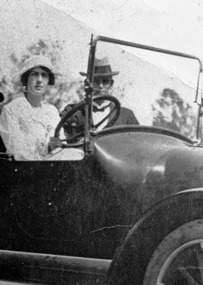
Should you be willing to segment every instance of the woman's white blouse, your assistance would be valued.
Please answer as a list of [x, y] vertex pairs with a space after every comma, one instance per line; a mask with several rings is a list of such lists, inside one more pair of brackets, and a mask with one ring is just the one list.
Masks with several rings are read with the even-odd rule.
[[54, 136], [54, 132], [57, 125], [60, 120], [58, 111], [55, 106], [48, 103], [41, 103], [41, 106], [36, 108], [29, 103], [25, 97], [19, 97], [3, 107], [2, 112], [0, 118], [0, 133], [8, 153], [15, 156], [13, 157], [17, 160], [42, 160], [46, 156], [49, 139], [52, 136]]

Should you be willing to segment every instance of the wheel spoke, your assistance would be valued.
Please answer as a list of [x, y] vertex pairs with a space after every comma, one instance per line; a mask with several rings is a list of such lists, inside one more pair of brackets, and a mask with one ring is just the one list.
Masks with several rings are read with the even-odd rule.
[[184, 267], [180, 267], [182, 268], [178, 268], [178, 270], [182, 275], [185, 279], [186, 281], [187, 279], [187, 284], [190, 285], [201, 285], [199, 284], [198, 284], [188, 272]]
[[179, 284], [190, 285], [203, 285], [203, 219], [189, 222], [181, 226], [171, 233], [162, 241], [154, 252], [146, 271], [143, 285], [147, 285], [151, 284], [158, 285], [175, 285]]
[[196, 253], [198, 264], [198, 266], [200, 274], [202, 285], [203, 283], [203, 256], [202, 251], [202, 247], [200, 244], [201, 252], [198, 250]]

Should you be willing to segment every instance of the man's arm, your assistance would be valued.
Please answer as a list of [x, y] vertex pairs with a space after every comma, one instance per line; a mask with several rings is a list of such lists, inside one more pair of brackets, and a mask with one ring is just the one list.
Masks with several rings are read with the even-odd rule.
[[[64, 127], [64, 131], [67, 141], [67, 142], [71, 143], [73, 137], [73, 141], [76, 135], [84, 131], [85, 120], [85, 116], [83, 110], [79, 110], [67, 121], [65, 123], [63, 127]], [[62, 118], [76, 105], [72, 104], [68, 104], [60, 114], [61, 119]]]
[[129, 109], [124, 107], [121, 107], [120, 114], [118, 119], [116, 123], [114, 124], [117, 125], [139, 125], [139, 123], [132, 110]]
[[129, 125], [139, 125], [139, 123], [132, 110], [129, 109], [129, 113], [127, 121], [128, 126]]

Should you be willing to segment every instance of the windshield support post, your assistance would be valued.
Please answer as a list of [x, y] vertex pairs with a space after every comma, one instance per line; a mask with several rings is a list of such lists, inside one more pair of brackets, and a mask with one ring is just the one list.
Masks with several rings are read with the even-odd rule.
[[96, 47], [96, 43], [93, 39], [93, 35], [91, 35], [90, 48], [88, 62], [87, 72], [87, 76], [85, 80], [84, 79], [85, 87], [85, 133], [84, 146], [85, 154], [90, 155], [93, 151], [93, 142], [90, 135], [90, 130], [92, 127], [92, 104], [93, 88], [92, 84], [94, 71], [94, 64]]

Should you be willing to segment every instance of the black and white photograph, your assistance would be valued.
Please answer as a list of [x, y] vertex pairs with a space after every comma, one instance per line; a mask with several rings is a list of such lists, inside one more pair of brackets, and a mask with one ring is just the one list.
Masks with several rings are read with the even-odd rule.
[[203, 66], [203, 2], [198, 0], [0, 0], [0, 202], [0, 285], [203, 285]]

